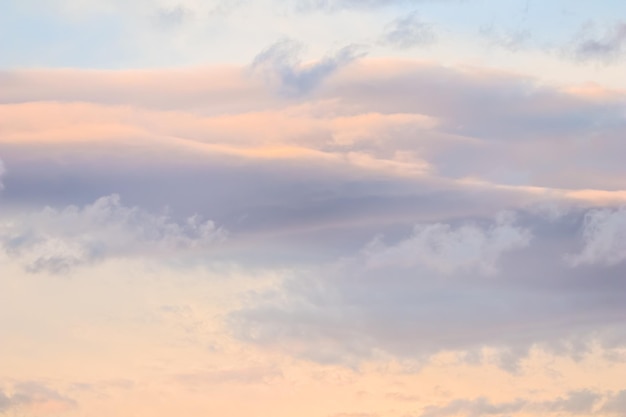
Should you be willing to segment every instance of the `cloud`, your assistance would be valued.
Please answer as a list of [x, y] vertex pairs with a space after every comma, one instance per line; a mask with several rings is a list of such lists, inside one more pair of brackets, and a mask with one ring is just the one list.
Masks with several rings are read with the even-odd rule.
[[412, 237], [390, 246], [386, 246], [377, 240], [371, 243], [366, 250], [368, 267], [377, 268], [394, 266], [413, 267], [420, 265], [444, 274], [454, 273], [459, 270], [468, 271], [477, 270], [482, 273], [489, 274], [496, 273], [496, 261], [503, 253], [527, 246], [531, 238], [529, 231], [518, 227], [513, 223], [513, 213], [503, 213], [498, 216], [495, 223], [486, 229], [471, 224], [453, 228], [448, 224], [437, 223], [415, 226]]
[[433, 406], [427, 407], [420, 417], [444, 417], [454, 415], [459, 415], [471, 417], [511, 415], [526, 412], [543, 415], [557, 413], [561, 416], [564, 412], [568, 415], [588, 415], [593, 413], [596, 406], [603, 399], [603, 395], [589, 390], [571, 391], [564, 397], [546, 401], [534, 401], [523, 399], [518, 399], [508, 402], [494, 403], [483, 397], [472, 400], [454, 400], [442, 406]]
[[109, 257], [150, 256], [164, 257], [171, 256], [172, 252], [190, 250], [203, 250], [223, 238], [224, 232], [216, 227], [211, 221], [204, 221], [197, 216], [188, 218], [184, 223], [176, 223], [165, 214], [159, 215], [150, 213], [135, 207], [127, 207], [121, 204], [119, 196], [112, 195], [98, 199], [94, 203], [81, 207], [71, 206], [58, 210], [49, 207], [40, 212], [4, 219], [0, 226], [0, 241], [3, 250], [8, 257], [18, 261], [27, 270], [33, 272], [46, 271], [52, 273], [64, 273], [75, 267], [93, 263]]
[[382, 37], [382, 42], [388, 45], [403, 49], [419, 46], [429, 45], [436, 41], [436, 35], [432, 25], [421, 20], [417, 12], [413, 12], [405, 16], [398, 18], [387, 25], [386, 31]]
[[277, 42], [256, 56], [251, 66], [253, 71], [261, 73], [271, 84], [276, 85], [280, 92], [289, 96], [297, 96], [308, 93], [316, 87], [325, 79], [340, 68], [348, 64], [363, 55], [358, 46], [346, 46], [335, 53], [310, 64], [302, 64], [300, 57], [302, 46], [296, 42], [289, 39], [285, 39]]
[[598, 61], [607, 63], [617, 60], [624, 54], [626, 46], [626, 23], [620, 22], [611, 27], [606, 29], [603, 36], [598, 36], [597, 32], [592, 24], [586, 26], [573, 42], [570, 48], [572, 56], [576, 59], [582, 61]]
[[601, 412], [611, 416], [623, 416], [626, 411], [626, 390], [622, 390], [622, 391], [612, 394], [601, 408]]
[[[621, 320], [626, 309], [620, 300], [626, 292], [622, 279], [624, 267], [573, 268], [563, 259], [575, 242], [584, 213], [574, 210], [558, 219], [526, 212], [518, 212], [518, 225], [508, 216], [490, 223], [482, 222], [425, 225], [416, 228], [413, 235], [391, 244], [382, 244], [377, 240], [357, 254], [320, 267], [298, 272], [284, 282], [281, 288], [250, 298], [247, 307], [233, 313], [230, 320], [236, 335], [242, 340], [320, 363], [335, 363], [352, 366], [377, 358], [392, 358], [423, 362], [442, 352], [467, 353], [516, 373], [532, 349], [539, 349], [577, 359], [584, 357], [594, 344], [610, 349], [626, 346], [626, 333]], [[495, 350], [495, 355], [487, 355], [485, 349]]]
[[0, 158], [0, 189], [1, 191], [4, 187], [4, 185], [2, 181], [4, 174], [5, 176], [6, 170], [3, 162]]
[[15, 412], [19, 413], [25, 410], [51, 413], [55, 413], [68, 410], [76, 406], [76, 402], [72, 399], [63, 395], [56, 391], [38, 382], [21, 382], [13, 385], [10, 391], [4, 391], [0, 390], [0, 413]]
[[[599, 88], [555, 88], [515, 74], [465, 67], [444, 67], [422, 62], [365, 58], [324, 76], [308, 74], [300, 60], [285, 52], [277, 65], [270, 57], [260, 63], [258, 76], [244, 76], [241, 67], [162, 71], [10, 71], [8, 87], [0, 91], [1, 113], [6, 121], [2, 141], [17, 149], [22, 142], [109, 141], [108, 149], [122, 145], [137, 150], [142, 146], [154, 153], [168, 145], [168, 151], [196, 146], [197, 154], [227, 154], [252, 160], [282, 158], [289, 154], [295, 159], [348, 161], [351, 166], [383, 167], [401, 173], [429, 171], [434, 176], [455, 179], [471, 178], [502, 185], [523, 185], [574, 190], [589, 189], [616, 191], [626, 187], [624, 165], [619, 157], [626, 150], [621, 139], [626, 128], [623, 113], [623, 93]], [[2, 156], [15, 172], [15, 161]], [[260, 82], [266, 75], [274, 89]], [[288, 75], [283, 83], [281, 71]], [[141, 162], [141, 155], [132, 157]]]
[[618, 209], [601, 209], [589, 211], [585, 216], [582, 234], [584, 242], [584, 246], [582, 250], [579, 254], [569, 256], [568, 258], [574, 266], [589, 264], [595, 264], [614, 265], [620, 263], [626, 259], [626, 208]]

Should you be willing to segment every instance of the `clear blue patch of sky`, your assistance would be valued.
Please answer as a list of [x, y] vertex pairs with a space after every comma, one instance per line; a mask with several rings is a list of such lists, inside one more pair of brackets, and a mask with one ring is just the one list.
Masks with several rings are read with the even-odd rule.
[[118, 17], [111, 15], [94, 15], [85, 20], [75, 21], [64, 20], [57, 16], [32, 11], [28, 13], [15, 7], [9, 1], [0, 14], [0, 68], [25, 67], [75, 67], [114, 68], [124, 62], [130, 52], [124, 45], [123, 41], [125, 32], [123, 23]]

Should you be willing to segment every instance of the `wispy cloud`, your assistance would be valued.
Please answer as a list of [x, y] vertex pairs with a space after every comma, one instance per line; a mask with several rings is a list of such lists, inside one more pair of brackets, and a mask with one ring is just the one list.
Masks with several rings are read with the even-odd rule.
[[10, 392], [0, 390], [0, 413], [21, 413], [25, 412], [44, 413], [46, 414], [59, 412], [63, 412], [75, 407], [77, 404], [74, 400], [61, 394], [45, 385], [38, 382], [31, 381], [14, 383]]
[[533, 401], [520, 398], [509, 402], [492, 402], [485, 398], [480, 398], [472, 400], [455, 400], [445, 405], [436, 407], [428, 407], [419, 417], [443, 417], [453, 415], [461, 415], [471, 417], [497, 415], [515, 415], [524, 412], [539, 413], [543, 415], [557, 413], [561, 415], [586, 415], [596, 412], [596, 407], [606, 395], [587, 390], [569, 392], [565, 397], [544, 401]]
[[312, 63], [304, 64], [301, 59], [302, 45], [292, 40], [284, 39], [274, 44], [256, 56], [251, 65], [252, 71], [261, 73], [264, 78], [277, 87], [280, 92], [289, 96], [306, 94], [310, 92], [334, 72], [363, 55], [358, 46], [347, 46], [332, 54]]
[[422, 20], [417, 12], [415, 11], [405, 16], [400, 17], [387, 24], [385, 32], [381, 39], [383, 43], [389, 45], [403, 49], [419, 46], [429, 45], [435, 42], [437, 38], [436, 33], [432, 25]]
[[605, 29], [603, 35], [600, 35], [594, 24], [587, 24], [581, 31], [574, 40], [570, 49], [573, 57], [578, 60], [583, 61], [597, 61], [607, 63], [613, 62], [621, 58], [626, 51], [626, 23], [620, 22], [612, 26]]

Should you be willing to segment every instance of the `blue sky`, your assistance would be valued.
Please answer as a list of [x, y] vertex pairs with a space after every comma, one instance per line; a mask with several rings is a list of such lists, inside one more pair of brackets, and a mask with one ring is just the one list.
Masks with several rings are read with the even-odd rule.
[[[176, 67], [220, 62], [249, 63], [257, 50], [282, 38], [291, 38], [303, 43], [313, 56], [350, 44], [358, 44], [378, 55], [401, 55], [416, 58], [444, 57], [455, 60], [454, 47], [467, 42], [472, 45], [468, 55], [477, 61], [486, 57], [494, 66], [505, 66], [509, 52], [504, 44], [520, 49], [519, 53], [555, 56], [587, 28], [598, 37], [619, 22], [619, 10], [625, 6], [617, 1], [593, 3], [582, 1], [552, 1], [544, 2], [520, 0], [492, 1], [485, 0], [397, 2], [374, 2], [370, 5], [358, 7], [351, 3], [334, 7], [310, 5], [269, 0], [260, 2], [137, 2], [130, 4], [112, 1], [96, 2], [74, 2], [66, 0], [36, 2], [6, 1], [2, 16], [2, 67], [61, 67], [106, 68]], [[379, 42], [380, 35], [390, 23], [409, 13], [416, 13], [417, 18], [436, 32], [439, 45], [402, 51]]]

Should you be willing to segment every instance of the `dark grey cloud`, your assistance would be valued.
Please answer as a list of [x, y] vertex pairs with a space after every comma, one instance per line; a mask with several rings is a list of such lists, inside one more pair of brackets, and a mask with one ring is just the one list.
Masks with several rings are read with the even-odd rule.
[[620, 22], [613, 26], [606, 28], [603, 35], [600, 35], [593, 25], [587, 25], [576, 38], [569, 49], [574, 58], [581, 61], [598, 61], [608, 63], [621, 58], [626, 51], [626, 23]]
[[584, 225], [584, 212], [574, 211], [556, 220], [521, 212], [518, 225], [509, 219], [491, 223], [476, 219], [451, 225], [419, 225], [410, 236], [388, 242], [377, 239], [358, 254], [307, 273], [297, 274], [286, 281], [281, 289], [250, 299], [249, 307], [232, 314], [231, 322], [238, 337], [248, 342], [283, 350], [296, 356], [320, 362], [342, 363], [353, 366], [366, 359], [389, 355], [402, 359], [424, 361], [442, 351], [471, 352], [479, 357], [483, 348], [494, 348], [500, 352], [498, 363], [502, 368], [515, 372], [532, 347], [540, 347], [550, 352], [578, 359], [584, 357], [595, 342], [608, 349], [626, 346], [626, 330], [621, 319], [626, 311], [621, 301], [626, 294], [626, 286], [622, 278], [626, 267], [623, 263], [611, 266], [595, 265], [572, 267], [567, 261], [567, 254], [586, 249], [579, 236]]
[[252, 70], [260, 73], [271, 83], [277, 86], [280, 92], [289, 96], [297, 96], [308, 93], [316, 87], [337, 70], [364, 55], [359, 46], [346, 46], [335, 53], [310, 64], [303, 64], [301, 60], [302, 45], [292, 40], [284, 39], [274, 44], [256, 56], [251, 66]]
[[0, 390], [0, 413], [22, 412], [33, 406], [44, 406], [53, 403], [57, 407], [70, 408], [74, 407], [78, 404], [72, 399], [63, 395], [41, 383], [33, 381], [27, 381], [14, 384], [9, 392]]
[[429, 23], [422, 20], [417, 12], [414, 11], [406, 16], [400, 17], [388, 24], [385, 32], [381, 39], [384, 44], [390, 45], [398, 48], [405, 49], [417, 46], [422, 46], [431, 44], [435, 42], [437, 37], [434, 27]]

